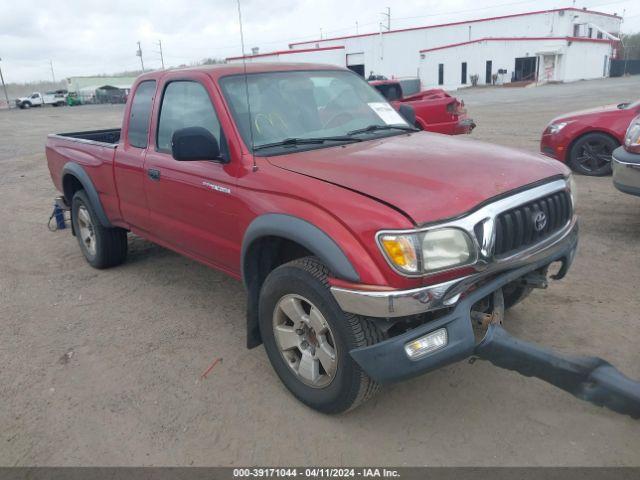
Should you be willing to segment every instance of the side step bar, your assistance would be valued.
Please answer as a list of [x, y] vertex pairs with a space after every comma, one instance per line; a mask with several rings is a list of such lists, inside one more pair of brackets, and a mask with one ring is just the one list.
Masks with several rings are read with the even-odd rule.
[[475, 354], [478, 358], [489, 361], [496, 366], [517, 372], [528, 377], [537, 377], [581, 399], [592, 403], [635, 418], [640, 418], [640, 383], [627, 377], [606, 361], [598, 357], [576, 356], [566, 356], [549, 349], [519, 339], [512, 336], [498, 324], [490, 324], [484, 339], [475, 347]]

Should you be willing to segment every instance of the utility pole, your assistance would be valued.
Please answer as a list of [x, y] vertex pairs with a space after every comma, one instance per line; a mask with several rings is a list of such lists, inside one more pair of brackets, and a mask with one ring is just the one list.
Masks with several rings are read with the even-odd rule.
[[138, 48], [138, 49], [135, 55], [140, 57], [141, 64], [142, 70], [143, 73], [145, 71], [144, 66], [141, 47], [140, 41], [137, 42]]
[[320, 40], [324, 39], [323, 38], [323, 30], [321, 26], [320, 31]]
[[163, 54], [161, 40], [158, 40], [159, 51], [161, 62], [162, 68], [164, 71], [165, 67], [163, 58]]
[[50, 65], [52, 77], [53, 84], [54, 83], [56, 82], [55, 77], [53, 66], [52, 60], [50, 60]]
[[386, 30], [389, 31], [390, 31], [391, 23], [391, 16], [390, 7], [386, 7], [386, 12], [381, 12], [381, 15], [385, 16], [387, 20], [386, 23]]
[[[6, 87], [2, 73], [1, 67], [0, 69], [0, 81], [1, 81], [4, 92], [5, 98], [7, 103], [7, 107], [8, 109], [10, 108], [9, 99]], [[2, 60], [0, 57], [0, 61]]]

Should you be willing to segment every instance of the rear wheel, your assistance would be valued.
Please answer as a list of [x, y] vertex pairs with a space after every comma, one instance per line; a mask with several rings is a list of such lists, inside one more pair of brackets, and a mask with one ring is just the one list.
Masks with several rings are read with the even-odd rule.
[[572, 147], [569, 153], [569, 164], [573, 170], [581, 174], [591, 176], [603, 176], [611, 174], [611, 170], [612, 153], [619, 145], [617, 141], [612, 137], [606, 134], [600, 133], [590, 133], [578, 139]]
[[120, 228], [108, 228], [101, 225], [93, 208], [84, 190], [79, 190], [72, 198], [72, 221], [75, 234], [78, 240], [81, 251], [90, 265], [99, 269], [107, 268], [121, 264], [126, 259], [127, 249], [127, 232]]
[[314, 257], [306, 257], [282, 265], [269, 274], [261, 290], [259, 317], [260, 329], [265, 348], [273, 367], [283, 383], [296, 398], [312, 408], [325, 413], [340, 413], [355, 407], [375, 394], [380, 387], [366, 375], [351, 357], [349, 351], [356, 348], [373, 344], [383, 339], [383, 335], [370, 320], [343, 312], [336, 303], [328, 288], [326, 268]]

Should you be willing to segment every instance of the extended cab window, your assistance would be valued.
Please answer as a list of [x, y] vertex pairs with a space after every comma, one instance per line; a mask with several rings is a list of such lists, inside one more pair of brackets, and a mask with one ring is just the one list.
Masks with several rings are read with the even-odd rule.
[[224, 140], [221, 143], [221, 129], [219, 121], [206, 89], [199, 83], [192, 81], [174, 81], [167, 86], [163, 97], [158, 126], [157, 139], [157, 145], [158, 151], [171, 151], [171, 141], [174, 131], [189, 127], [203, 127], [213, 134], [223, 149]]
[[129, 123], [128, 137], [130, 145], [139, 148], [147, 148], [150, 114], [156, 86], [156, 81], [145, 81], [140, 83], [135, 92], [131, 108]]

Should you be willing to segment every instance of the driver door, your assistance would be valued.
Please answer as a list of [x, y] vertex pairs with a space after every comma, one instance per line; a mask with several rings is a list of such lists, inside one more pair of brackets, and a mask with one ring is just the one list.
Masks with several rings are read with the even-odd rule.
[[[205, 76], [185, 79], [184, 75], [173, 74], [161, 84], [162, 98], [155, 119], [152, 140], [145, 161], [145, 191], [150, 213], [151, 233], [159, 243], [188, 254], [223, 269], [236, 269], [238, 244], [236, 219], [235, 174], [236, 164], [232, 162], [226, 147], [226, 139], [211, 98], [215, 93], [206, 89], [212, 82]], [[173, 158], [171, 152], [171, 139], [174, 132], [179, 129], [196, 126], [205, 128], [211, 132], [219, 143], [222, 160], [178, 161]]]

